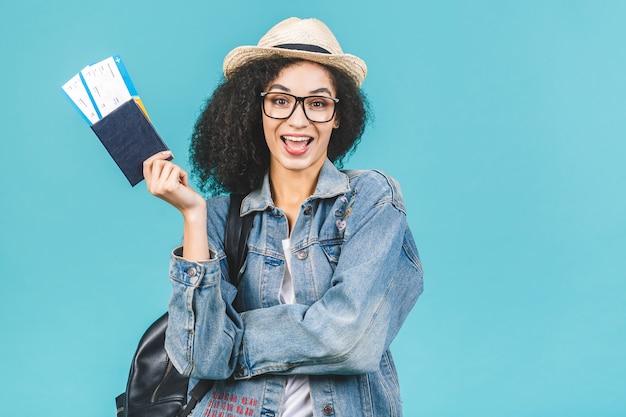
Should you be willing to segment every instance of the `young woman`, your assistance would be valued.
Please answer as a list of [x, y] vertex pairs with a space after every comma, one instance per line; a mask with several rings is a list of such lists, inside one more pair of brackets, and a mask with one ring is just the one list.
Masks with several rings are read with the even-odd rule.
[[285, 417], [326, 416], [349, 417], [368, 416], [385, 417], [402, 415], [398, 380], [389, 346], [422, 290], [422, 269], [408, 224], [399, 184], [380, 171], [339, 171], [342, 158], [356, 146], [366, 123], [366, 106], [359, 88], [367, 72], [363, 60], [343, 53], [331, 31], [319, 20], [290, 18], [273, 27], [256, 46], [235, 48], [224, 60], [225, 81], [217, 88], [197, 122], [191, 145], [192, 163], [204, 189], [216, 194], [229, 192], [246, 193], [239, 213], [254, 216], [248, 243], [248, 257], [237, 288], [228, 282], [228, 267], [223, 247], [229, 195], [222, 195], [206, 200], [193, 190], [184, 171], [168, 160], [170, 153], [157, 154], [143, 163], [148, 190], [179, 209], [184, 219], [183, 246], [172, 251], [170, 277], [173, 287], [170, 303], [166, 349], [177, 369], [192, 378], [217, 380], [214, 387], [195, 408], [193, 416], [280, 416]]

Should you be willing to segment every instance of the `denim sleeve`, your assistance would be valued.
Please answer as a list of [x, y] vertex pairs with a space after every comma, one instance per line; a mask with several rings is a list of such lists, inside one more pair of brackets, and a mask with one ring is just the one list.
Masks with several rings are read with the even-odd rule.
[[[417, 250], [407, 223], [403, 207], [393, 194], [385, 194], [373, 204], [361, 207], [356, 204], [346, 227], [346, 238], [332, 281], [332, 287], [312, 306], [298, 305], [279, 305], [241, 313], [245, 330], [235, 379], [243, 379], [266, 373], [291, 374], [360, 374], [372, 372], [378, 369], [380, 361], [422, 291], [422, 270]], [[377, 193], [377, 189], [366, 189], [359, 192]]]
[[[242, 341], [243, 324], [239, 315], [231, 305], [236, 295], [236, 288], [223, 278], [226, 259], [219, 259], [216, 252], [212, 249], [210, 261], [194, 262], [182, 258], [182, 248], [177, 248], [172, 253], [169, 272], [172, 290], [168, 311], [169, 315], [165, 344], [166, 350], [177, 370], [183, 374], [195, 378], [221, 380], [231, 376], [236, 365], [238, 351]], [[220, 244], [212, 240], [220, 234], [210, 229], [210, 247], [214, 248]], [[214, 220], [217, 224], [213, 226], [209, 224], [209, 229], [224, 228], [219, 220]], [[223, 217], [223, 215], [213, 217], [218, 219]]]

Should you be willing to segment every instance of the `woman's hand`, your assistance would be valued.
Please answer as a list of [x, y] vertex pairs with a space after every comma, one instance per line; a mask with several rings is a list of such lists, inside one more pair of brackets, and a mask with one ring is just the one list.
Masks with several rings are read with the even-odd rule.
[[185, 216], [195, 211], [205, 210], [205, 203], [204, 198], [197, 193], [188, 183], [188, 175], [182, 168], [168, 160], [172, 155], [171, 151], [166, 151], [155, 154], [143, 162], [143, 172], [148, 191], [152, 194], [164, 200], [176, 208]]
[[203, 197], [199, 194], [189, 185], [187, 172], [167, 159], [172, 157], [171, 151], [165, 151], [154, 155], [143, 162], [143, 171], [147, 186], [149, 192], [167, 202], [179, 210], [184, 217], [183, 248], [183, 257], [190, 260], [201, 261], [210, 259], [210, 253], [208, 247], [208, 238], [206, 230], [206, 203]]

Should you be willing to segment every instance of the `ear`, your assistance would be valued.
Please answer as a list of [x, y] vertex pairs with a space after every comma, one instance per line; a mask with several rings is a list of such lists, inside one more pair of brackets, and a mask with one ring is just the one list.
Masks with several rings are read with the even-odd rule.
[[340, 121], [338, 117], [336, 115], [335, 120], [333, 124], [333, 128], [335, 129], [339, 128], [340, 124]]

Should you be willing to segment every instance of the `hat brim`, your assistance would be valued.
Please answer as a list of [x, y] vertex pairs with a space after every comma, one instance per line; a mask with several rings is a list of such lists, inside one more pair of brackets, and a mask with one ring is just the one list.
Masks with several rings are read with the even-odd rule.
[[314, 62], [333, 67], [343, 71], [347, 74], [356, 82], [358, 86], [361, 86], [367, 74], [367, 67], [364, 61], [356, 56], [349, 54], [329, 54], [271, 47], [247, 46], [241, 46], [234, 49], [225, 57], [223, 67], [224, 75], [228, 79], [235, 70], [251, 61], [279, 56], [280, 57], [297, 58]]

